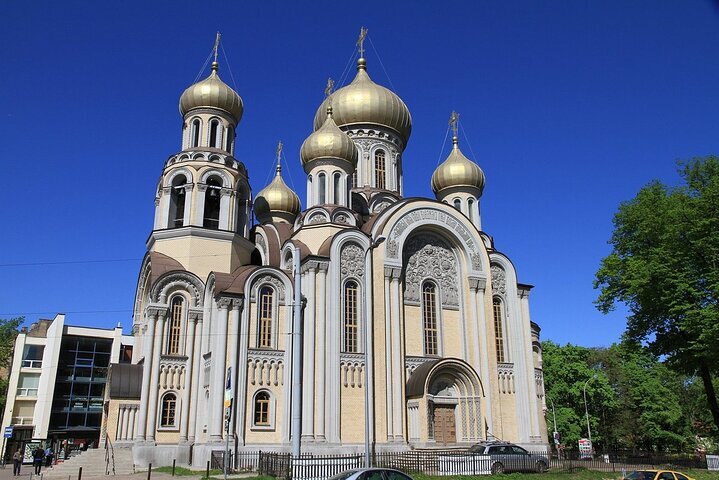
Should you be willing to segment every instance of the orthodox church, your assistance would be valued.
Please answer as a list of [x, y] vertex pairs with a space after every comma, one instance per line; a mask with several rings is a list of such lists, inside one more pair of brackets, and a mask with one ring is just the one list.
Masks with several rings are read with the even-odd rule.
[[[297, 194], [284, 183], [279, 160], [273, 181], [253, 197], [245, 165], [235, 157], [235, 133], [244, 112], [241, 96], [220, 79], [216, 58], [209, 76], [186, 89], [179, 100], [183, 122], [181, 150], [164, 163], [155, 198], [155, 220], [137, 282], [133, 326], [135, 341], [132, 365], [113, 366], [104, 422], [105, 433], [116, 447], [132, 447], [136, 465], [182, 463], [204, 466], [214, 450], [252, 451], [263, 450], [289, 451], [292, 435], [293, 368], [301, 372], [301, 441], [303, 453], [364, 452], [365, 430], [377, 452], [468, 445], [484, 439], [505, 439], [536, 450], [547, 447], [539, 327], [530, 320], [529, 296], [532, 286], [518, 282], [515, 267], [481, 228], [480, 200], [486, 180], [482, 169], [461, 152], [455, 125], [452, 151], [430, 178], [435, 199], [403, 196], [403, 154], [413, 128], [410, 112], [400, 96], [371, 80], [366, 60], [360, 55], [353, 81], [328, 96], [315, 112], [313, 133], [302, 144], [299, 157], [307, 177], [304, 210]], [[300, 285], [303, 305], [295, 310], [295, 289]], [[301, 333], [301, 350], [293, 353], [293, 337]], [[301, 312], [301, 330], [293, 330], [295, 312]]]

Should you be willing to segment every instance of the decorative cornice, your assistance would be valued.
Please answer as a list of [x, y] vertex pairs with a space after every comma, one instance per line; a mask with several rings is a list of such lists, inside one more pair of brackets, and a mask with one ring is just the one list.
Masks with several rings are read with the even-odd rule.
[[151, 317], [155, 317], [167, 315], [166, 314], [168, 310], [168, 305], [164, 304], [151, 304], [146, 307], [146, 314]]
[[221, 297], [216, 300], [218, 308], [223, 309], [227, 309], [231, 303], [232, 303], [233, 299], [232, 297]]
[[480, 290], [483, 292], [485, 290], [486, 286], [487, 279], [483, 277], [470, 277], [468, 278], [470, 289], [475, 291]]
[[241, 310], [244, 304], [244, 299], [242, 298], [233, 298], [231, 303], [232, 307], [232, 310]]

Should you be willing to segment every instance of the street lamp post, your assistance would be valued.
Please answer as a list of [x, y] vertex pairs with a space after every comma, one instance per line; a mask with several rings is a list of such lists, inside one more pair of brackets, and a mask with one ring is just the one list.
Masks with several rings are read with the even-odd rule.
[[[364, 408], [365, 418], [365, 465], [367, 468], [371, 467], [370, 442], [370, 402], [371, 398], [370, 391], [370, 384], [373, 380], [369, 378], [370, 363], [369, 348], [368, 350], [369, 341], [369, 337], [372, 333], [368, 321], [369, 315], [367, 301], [367, 290], [372, 284], [372, 269], [371, 267], [367, 269], [366, 279], [367, 279], [363, 293], [364, 302], [363, 303], [365, 332], [364, 337], [364, 351], [365, 363], [364, 382], [365, 404]], [[369, 253], [386, 240], [386, 237], [380, 236], [370, 244], [365, 252], [365, 266], [367, 266]]]
[[585, 414], [587, 426], [588, 434], [588, 438], [593, 452], [593, 447], [591, 434], [591, 430], [589, 418], [588, 413], [588, 407], [586, 395], [586, 389], [589, 382], [597, 377], [594, 373], [584, 384], [583, 389], [583, 393], [585, 408]]

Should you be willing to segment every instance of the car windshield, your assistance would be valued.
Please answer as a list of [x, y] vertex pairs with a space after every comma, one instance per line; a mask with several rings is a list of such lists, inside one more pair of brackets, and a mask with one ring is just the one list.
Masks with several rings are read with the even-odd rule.
[[657, 472], [651, 471], [633, 471], [628, 474], [625, 478], [629, 480], [652, 480]]
[[351, 471], [346, 471], [336, 475], [330, 478], [329, 480], [344, 480], [346, 479], [357, 472], [357, 470], [349, 470]]

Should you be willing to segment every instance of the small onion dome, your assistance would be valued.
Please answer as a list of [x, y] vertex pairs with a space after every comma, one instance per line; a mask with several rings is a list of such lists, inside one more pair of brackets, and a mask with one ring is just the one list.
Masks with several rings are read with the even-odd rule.
[[346, 133], [339, 129], [333, 118], [333, 109], [331, 105], [326, 105], [326, 116], [324, 122], [321, 127], [311, 134], [302, 144], [300, 153], [302, 164], [308, 174], [309, 172], [309, 164], [316, 160], [328, 158], [343, 160], [351, 164], [353, 170], [356, 168], [359, 156], [357, 148], [352, 140]]
[[258, 193], [254, 202], [254, 210], [257, 217], [260, 221], [271, 221], [275, 215], [287, 219], [296, 217], [299, 212], [301, 207], [298, 195], [287, 186], [283, 180], [281, 174], [281, 167], [278, 165], [276, 169], [276, 173], [275, 177], [270, 184]]
[[[411, 134], [412, 122], [410, 113], [404, 102], [392, 91], [373, 82], [366, 71], [366, 62], [364, 58], [359, 58], [357, 66], [357, 74], [353, 81], [348, 85], [339, 89], [332, 94], [332, 104], [334, 108], [334, 120], [338, 126], [346, 126], [358, 124], [377, 124], [392, 129], [401, 137], [405, 146]], [[317, 110], [314, 120], [314, 129], [318, 130], [323, 124], [328, 101], [326, 99]]]
[[212, 73], [205, 79], [192, 85], [185, 90], [181, 96], [179, 106], [181, 114], [184, 116], [190, 111], [197, 108], [214, 108], [223, 110], [230, 114], [239, 123], [243, 113], [243, 102], [240, 96], [231, 88], [220, 79], [217, 73], [218, 67], [218, 62], [212, 62]]
[[452, 151], [446, 160], [436, 168], [432, 176], [431, 183], [434, 193], [437, 194], [444, 189], [454, 187], [470, 187], [478, 190], [480, 196], [485, 184], [485, 175], [479, 166], [464, 155], [458, 147], [458, 140], [456, 136], [453, 139], [453, 147]]

